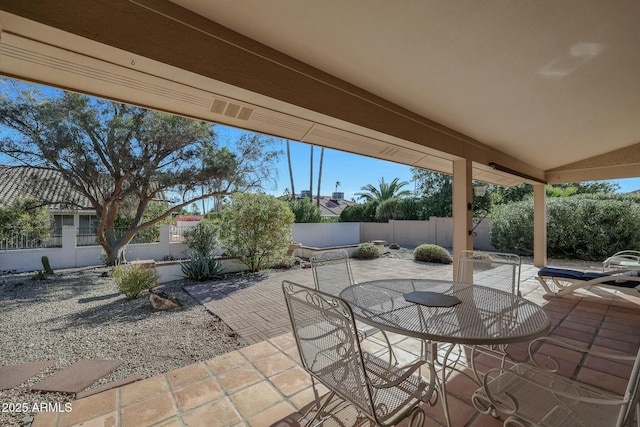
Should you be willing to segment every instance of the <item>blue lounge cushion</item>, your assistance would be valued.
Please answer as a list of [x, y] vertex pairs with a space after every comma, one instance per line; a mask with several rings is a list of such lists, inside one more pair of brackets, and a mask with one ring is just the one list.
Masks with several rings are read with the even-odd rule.
[[600, 283], [622, 287], [633, 288], [640, 284], [636, 281], [624, 280], [624, 274], [619, 274], [622, 272], [611, 273], [585, 272], [577, 270], [548, 267], [544, 267], [538, 271], [538, 276], [545, 277], [565, 278], [566, 279], [587, 281], [604, 277], [615, 275], [611, 280], [602, 282]]

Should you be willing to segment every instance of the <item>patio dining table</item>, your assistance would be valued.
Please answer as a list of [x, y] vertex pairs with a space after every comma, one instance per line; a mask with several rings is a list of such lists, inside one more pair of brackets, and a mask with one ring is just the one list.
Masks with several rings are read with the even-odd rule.
[[[541, 307], [517, 295], [484, 286], [433, 279], [385, 279], [358, 283], [343, 289], [339, 296], [349, 303], [356, 319], [380, 329], [420, 339], [429, 345], [428, 362], [438, 366], [442, 374], [439, 386], [447, 423], [450, 424], [446, 392], [447, 369], [456, 369], [455, 366], [447, 366], [450, 349], [442, 362], [438, 361], [436, 343], [463, 344], [473, 346], [495, 346], [528, 341], [549, 334], [550, 320]], [[472, 356], [471, 367], [477, 383], [479, 379]]]

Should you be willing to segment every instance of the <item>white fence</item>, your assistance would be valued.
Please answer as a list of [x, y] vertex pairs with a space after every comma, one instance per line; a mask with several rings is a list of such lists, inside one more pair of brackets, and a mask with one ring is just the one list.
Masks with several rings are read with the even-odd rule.
[[[100, 257], [102, 246], [78, 246], [75, 226], [64, 226], [62, 230], [62, 247], [52, 248], [26, 249], [0, 251], [0, 271], [15, 271], [20, 272], [42, 270], [41, 256], [47, 256], [53, 269], [93, 266], [101, 264]], [[160, 238], [158, 243], [128, 244], [125, 254], [127, 261], [147, 259], [161, 260], [163, 257], [170, 256], [177, 258], [184, 258], [187, 247], [176, 236], [172, 231], [172, 227], [168, 225], [161, 225], [160, 230]]]
[[[437, 244], [446, 248], [452, 248], [452, 218], [432, 218], [427, 221], [389, 221], [389, 223], [340, 223], [294, 224], [292, 232], [293, 240], [309, 247], [323, 248], [337, 246], [354, 245], [365, 241], [380, 240], [407, 246], [414, 246], [426, 243]], [[41, 256], [47, 256], [53, 269], [91, 266], [100, 264], [101, 246], [79, 246], [74, 226], [64, 226], [62, 232], [62, 246], [55, 248], [4, 250], [0, 251], [0, 271], [33, 271], [42, 269]], [[183, 228], [163, 224], [160, 228], [160, 238], [158, 243], [128, 244], [125, 255], [128, 261], [148, 259], [161, 260], [165, 257], [183, 258], [187, 250], [182, 238]], [[475, 248], [481, 250], [494, 250], [489, 241], [489, 220], [484, 220], [476, 229], [477, 235], [474, 239]]]
[[[453, 218], [433, 218], [429, 220], [421, 221], [399, 221], [391, 220], [387, 223], [332, 223], [310, 224], [294, 224], [293, 231], [293, 240], [306, 246], [320, 248], [338, 246], [351, 245], [374, 240], [383, 240], [388, 243], [396, 243], [402, 246], [415, 246], [426, 243], [436, 244], [446, 248], [451, 248], [453, 244]], [[490, 220], [485, 218], [474, 231], [478, 234], [474, 237], [474, 249], [491, 251], [495, 250], [490, 242], [489, 236]]]

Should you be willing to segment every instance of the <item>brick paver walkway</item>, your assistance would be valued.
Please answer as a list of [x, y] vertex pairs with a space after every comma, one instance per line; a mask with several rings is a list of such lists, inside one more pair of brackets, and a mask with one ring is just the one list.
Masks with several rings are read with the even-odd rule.
[[[217, 316], [249, 343], [256, 343], [291, 331], [290, 323], [281, 289], [282, 280], [286, 280], [305, 285], [313, 286], [312, 269], [297, 269], [295, 270], [266, 272], [257, 276], [249, 275], [224, 281], [187, 286], [185, 289], [211, 312]], [[451, 265], [421, 263], [408, 260], [385, 258], [373, 260], [350, 260], [354, 279], [358, 282], [376, 279], [400, 277], [431, 278], [452, 279], [452, 269]]]

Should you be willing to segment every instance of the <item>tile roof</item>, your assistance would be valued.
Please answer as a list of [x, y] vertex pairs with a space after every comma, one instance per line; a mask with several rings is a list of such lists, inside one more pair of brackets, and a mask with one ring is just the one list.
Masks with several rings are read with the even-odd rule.
[[54, 210], [73, 209], [93, 209], [88, 199], [72, 187], [62, 176], [58, 171], [44, 168], [25, 166], [0, 166], [0, 204], [9, 205], [22, 194], [29, 194], [40, 200], [48, 202], [47, 207]]
[[[330, 197], [326, 196], [320, 196], [320, 208], [322, 216], [333, 217], [338, 217], [343, 210], [348, 206], [354, 205], [357, 203], [342, 199], [334, 199]], [[316, 203], [317, 196], [312, 197], [312, 203]]]

